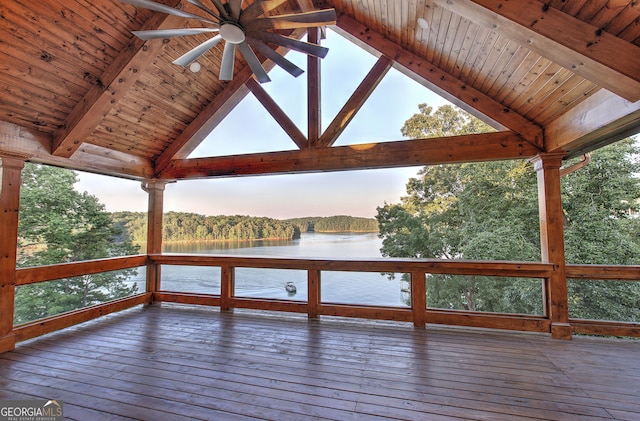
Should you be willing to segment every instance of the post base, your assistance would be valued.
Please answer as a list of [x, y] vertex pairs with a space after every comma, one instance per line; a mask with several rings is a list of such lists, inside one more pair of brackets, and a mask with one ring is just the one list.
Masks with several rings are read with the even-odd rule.
[[15, 349], [16, 341], [15, 335], [14, 333], [10, 333], [10, 334], [0, 337], [0, 353], [1, 353]]
[[572, 329], [570, 323], [552, 323], [551, 330], [551, 334], [552, 338], [556, 339], [571, 340], [572, 338]]

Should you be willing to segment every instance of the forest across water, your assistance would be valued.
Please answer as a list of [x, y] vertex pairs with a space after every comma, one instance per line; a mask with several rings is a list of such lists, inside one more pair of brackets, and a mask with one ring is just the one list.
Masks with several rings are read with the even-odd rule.
[[[300, 238], [300, 234], [305, 232], [328, 233], [344, 232], [365, 233], [378, 232], [378, 225], [376, 219], [342, 215], [326, 217], [309, 217], [280, 220], [272, 218], [240, 215], [229, 215], [208, 216], [196, 213], [174, 212], [168, 212], [163, 215], [163, 242], [219, 241], [288, 240]], [[147, 214], [143, 212], [114, 212], [112, 216], [114, 223], [121, 226], [124, 234], [129, 236], [133, 243], [146, 243], [147, 231]]]

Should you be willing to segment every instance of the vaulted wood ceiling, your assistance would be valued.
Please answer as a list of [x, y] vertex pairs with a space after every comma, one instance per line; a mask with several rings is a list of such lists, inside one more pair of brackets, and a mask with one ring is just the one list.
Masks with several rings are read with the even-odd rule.
[[[543, 152], [565, 152], [571, 157], [640, 131], [640, 2], [629, 0], [500, 0], [287, 0], [273, 14], [332, 7], [338, 15], [334, 30], [380, 58], [324, 133], [320, 130], [318, 100], [332, 92], [319, 92], [318, 59], [309, 59], [308, 78], [309, 127], [298, 128], [255, 80], [245, 61], [237, 55], [233, 81], [218, 81], [223, 43], [197, 60], [208, 70], [194, 73], [171, 62], [208, 37], [199, 36], [143, 41], [132, 35], [131, 30], [180, 27], [194, 24], [183, 18], [138, 8], [115, 0], [10, 0], [0, 3], [0, 154], [21, 155], [33, 161], [132, 178], [184, 178], [306, 171], [319, 171], [527, 157]], [[333, 142], [391, 66], [495, 126], [500, 132], [492, 134], [382, 143], [367, 148], [333, 147]], [[186, 159], [199, 143], [246, 95], [253, 93], [291, 137], [297, 150], [227, 157]], [[166, 4], [195, 13], [202, 13], [187, 1], [165, 0]], [[286, 35], [302, 38], [306, 31], [297, 30]], [[266, 69], [274, 66], [260, 54]], [[418, 18], [425, 19], [427, 28], [418, 25]]]

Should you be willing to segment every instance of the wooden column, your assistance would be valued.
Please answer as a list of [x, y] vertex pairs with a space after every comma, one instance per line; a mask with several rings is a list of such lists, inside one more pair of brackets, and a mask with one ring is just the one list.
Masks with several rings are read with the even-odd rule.
[[220, 303], [220, 311], [230, 311], [233, 307], [231, 303], [233, 298], [235, 294], [235, 267], [227, 265], [221, 265], [221, 280]]
[[317, 269], [309, 269], [307, 274], [308, 282], [308, 295], [307, 299], [308, 305], [308, 318], [312, 319], [316, 319], [319, 317], [321, 297], [321, 271]]
[[412, 272], [411, 273], [411, 289], [410, 287], [411, 306], [413, 314], [414, 327], [426, 327], [426, 291], [425, 272], [423, 271], [417, 270]]
[[568, 293], [565, 264], [562, 200], [561, 195], [560, 176], [563, 154], [540, 154], [531, 160], [537, 172], [542, 261], [554, 264], [554, 271], [550, 278], [545, 280], [544, 288], [545, 314], [551, 319], [551, 333], [553, 338], [564, 339], [571, 339], [572, 333], [568, 313]]
[[[308, 142], [311, 147], [317, 147], [319, 143], [321, 132], [321, 81], [320, 58], [308, 54], [307, 63], [307, 80], [308, 120]], [[317, 44], [320, 40], [320, 28], [308, 28], [308, 42]]]
[[[145, 180], [142, 185], [143, 190], [148, 193], [148, 221], [147, 244], [147, 254], [160, 254], [162, 250], [163, 214], [163, 202], [164, 190], [167, 182], [158, 180]], [[148, 263], [146, 275], [146, 291], [154, 293], [160, 289], [161, 275], [160, 265], [153, 263]]]
[[15, 302], [16, 266], [17, 250], [18, 224], [21, 178], [21, 172], [24, 166], [24, 158], [0, 156], [0, 352], [4, 352], [15, 348], [15, 336], [13, 332], [13, 325]]

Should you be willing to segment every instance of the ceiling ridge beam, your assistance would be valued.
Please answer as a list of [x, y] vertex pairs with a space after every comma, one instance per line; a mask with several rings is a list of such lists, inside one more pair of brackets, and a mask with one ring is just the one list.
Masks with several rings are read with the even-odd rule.
[[639, 47], [616, 36], [537, 0], [521, 1], [485, 0], [432, 0], [438, 5], [494, 31], [504, 34], [512, 40], [598, 85], [603, 87], [632, 102], [640, 101], [640, 47]]
[[248, 88], [274, 119], [293, 141], [299, 149], [302, 149], [308, 147], [308, 141], [306, 137], [297, 126], [257, 81], [253, 78], [249, 78], [246, 83]]
[[[71, 157], [92, 133], [104, 118], [135, 83], [145, 69], [153, 64], [153, 58], [159, 54], [163, 47], [163, 42], [145, 42], [137, 37], [133, 36], [129, 43], [108, 67], [95, 83], [78, 103], [67, 117], [62, 127], [54, 133], [51, 154], [62, 157]], [[176, 25], [180, 20], [176, 16], [168, 15], [159, 12], [154, 14], [145, 24], [142, 29], [164, 29]], [[174, 6], [179, 1], [173, 0], [171, 5]]]
[[392, 60], [385, 56], [381, 56], [368, 73], [323, 133], [318, 142], [318, 146], [324, 147], [328, 147], [332, 146], [355, 116], [391, 68], [393, 63]]
[[539, 153], [539, 149], [512, 132], [492, 132], [479, 134], [352, 145], [327, 148], [309, 148], [301, 150], [273, 152], [243, 155], [175, 160], [159, 175], [160, 179], [187, 179], [275, 174], [287, 174], [362, 169], [389, 168], [469, 162], [473, 162], [529, 158]]
[[542, 148], [543, 142], [543, 129], [535, 123], [465, 83], [465, 82], [446, 72], [427, 60], [409, 51], [377, 32], [346, 15], [340, 14], [337, 21], [337, 28], [342, 35], [369, 51], [373, 51], [386, 56], [395, 62], [394, 67], [409, 77], [419, 82], [424, 86], [474, 115], [483, 114], [478, 117], [484, 120], [488, 118], [492, 120], [493, 125], [513, 131], [521, 136], [525, 140], [538, 148]]

